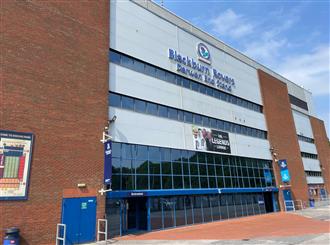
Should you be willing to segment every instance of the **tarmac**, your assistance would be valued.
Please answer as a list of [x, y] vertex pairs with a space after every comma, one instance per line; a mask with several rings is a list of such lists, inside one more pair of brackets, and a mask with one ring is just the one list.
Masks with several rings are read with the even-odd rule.
[[282, 212], [260, 215], [246, 217], [182, 227], [171, 229], [145, 233], [133, 234], [115, 238], [106, 242], [92, 243], [96, 245], [106, 244], [131, 245], [135, 244], [140, 245], [149, 244], [166, 245], [164, 244], [197, 245], [210, 244], [214, 245], [221, 244], [228, 244], [232, 245], [245, 244], [281, 244], [292, 245], [301, 244], [330, 245], [330, 205], [320, 207], [314, 208], [310, 208], [294, 212]]

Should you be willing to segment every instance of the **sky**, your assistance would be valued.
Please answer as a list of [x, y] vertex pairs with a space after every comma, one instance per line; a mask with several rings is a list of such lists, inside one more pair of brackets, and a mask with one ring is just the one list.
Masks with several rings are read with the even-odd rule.
[[[330, 68], [329, 61], [330, 53], [329, 36], [330, 22], [329, 18], [330, 0], [299, 1], [295, 0], [237, 0], [233, 1], [219, 0], [163, 0], [163, 6], [177, 15], [229, 45], [297, 84], [312, 92], [313, 96], [313, 102], [317, 117], [325, 121], [328, 137], [330, 132], [329, 119], [329, 95], [330, 91], [329, 86], [330, 81], [329, 72]], [[162, 0], [154, 0], [160, 4]]]

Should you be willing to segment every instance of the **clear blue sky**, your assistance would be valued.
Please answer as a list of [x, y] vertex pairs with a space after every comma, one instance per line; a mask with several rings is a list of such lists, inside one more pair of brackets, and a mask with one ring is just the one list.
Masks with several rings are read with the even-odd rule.
[[[163, 0], [164, 7], [203, 30], [214, 36], [285, 77], [309, 90], [313, 93], [314, 105], [318, 117], [325, 121], [329, 137], [330, 128], [329, 123], [329, 85], [330, 81], [329, 74], [330, 67], [329, 62], [330, 51], [329, 44], [329, 0], [299, 1], [293, 0], [289, 1], [245, 0], [228, 1], [220, 0]], [[160, 0], [154, 1], [160, 4]]]

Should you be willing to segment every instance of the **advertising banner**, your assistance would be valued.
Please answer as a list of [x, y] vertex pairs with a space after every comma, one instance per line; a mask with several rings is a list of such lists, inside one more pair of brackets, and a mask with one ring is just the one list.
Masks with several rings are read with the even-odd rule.
[[287, 167], [287, 162], [284, 158], [284, 160], [279, 160], [278, 163], [280, 167], [280, 175], [281, 173], [282, 182], [289, 182], [290, 180], [290, 176], [289, 171]]
[[11, 131], [0, 130], [0, 200], [14, 200], [27, 199], [28, 186], [29, 182], [29, 174], [32, 154], [33, 138], [33, 133], [23, 133], [19, 132]]
[[194, 149], [198, 150], [209, 151], [227, 153], [231, 153], [229, 137], [229, 133], [223, 132], [216, 130], [211, 130], [210, 128], [206, 128], [194, 126], [193, 125], [192, 130]]
[[104, 183], [107, 184], [111, 184], [112, 176], [112, 145], [111, 141], [108, 141], [104, 143]]

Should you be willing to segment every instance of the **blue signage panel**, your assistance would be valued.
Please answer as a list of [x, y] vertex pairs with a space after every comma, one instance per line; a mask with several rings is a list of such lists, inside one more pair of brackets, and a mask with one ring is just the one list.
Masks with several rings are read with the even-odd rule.
[[284, 160], [279, 160], [278, 163], [280, 167], [280, 171], [282, 180], [282, 182], [289, 182], [290, 180], [290, 176], [289, 171], [287, 167], [287, 162], [284, 158]]
[[109, 141], [104, 143], [104, 183], [107, 184], [111, 184], [112, 176], [112, 145], [111, 141]]

